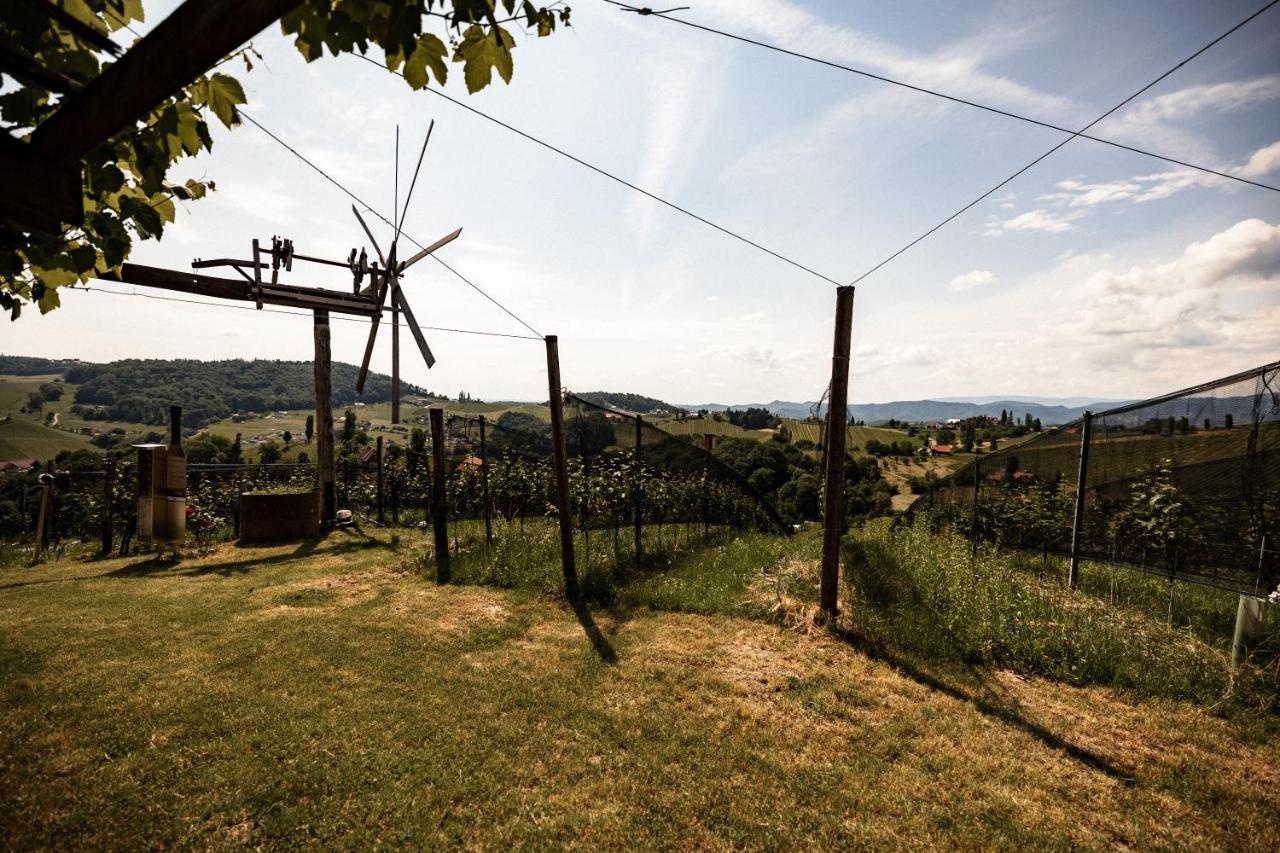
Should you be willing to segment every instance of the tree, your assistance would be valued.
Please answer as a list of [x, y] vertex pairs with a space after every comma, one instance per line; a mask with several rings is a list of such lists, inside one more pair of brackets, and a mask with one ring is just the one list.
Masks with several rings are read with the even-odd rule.
[[1178, 419], [1177, 426], [1178, 432], [1182, 435], [1187, 435], [1190, 428], [1188, 417], [1184, 416]]
[[64, 393], [65, 389], [61, 383], [49, 382], [41, 385], [39, 390], [45, 401], [57, 401], [61, 399]]
[[[24, 304], [35, 303], [43, 314], [60, 305], [59, 288], [86, 282], [100, 272], [117, 271], [129, 256], [135, 239], [158, 239], [176, 216], [175, 201], [196, 201], [215, 188], [214, 180], [171, 181], [168, 173], [181, 161], [213, 149], [212, 120], [230, 129], [239, 124], [238, 105], [246, 102], [242, 84], [223, 70], [224, 62], [172, 93], [121, 133], [97, 146], [83, 158], [84, 221], [68, 223], [61, 233], [47, 235], [0, 222], [0, 304], [16, 321]], [[513, 76], [515, 37], [501, 25], [515, 21], [542, 38], [569, 24], [570, 9], [537, 7], [527, 0], [413, 0], [397, 3], [376, 3], [365, 0], [304, 0], [280, 19], [280, 26], [309, 63], [325, 54], [366, 53], [371, 45], [381, 49], [386, 69], [401, 76], [412, 89], [445, 85], [451, 62], [461, 64], [465, 86], [472, 94], [491, 84], [494, 70], [508, 84]], [[25, 137], [57, 110], [61, 98], [52, 88], [76, 88], [95, 78], [110, 61], [99, 46], [32, 3], [0, 3], [0, 42], [9, 50], [21, 45], [21, 58], [68, 81], [66, 86], [24, 79], [0, 98], [0, 118], [15, 137]], [[99, 32], [114, 32], [144, 18], [142, 0], [78, 0], [72, 12]], [[258, 55], [251, 45], [234, 54], [250, 72]]]
[[311, 442], [313, 440], [314, 432], [314, 415], [308, 415], [305, 424], [305, 438], [307, 442]]
[[344, 421], [342, 435], [343, 442], [349, 442], [355, 437], [357, 429], [356, 416], [353, 409], [347, 408], [344, 414]]
[[282, 437], [285, 447], [288, 448], [292, 442], [293, 436], [290, 430], [285, 430], [282, 435]]
[[34, 391], [29, 393], [26, 408], [33, 413], [42, 411], [44, 406], [45, 398], [39, 391]]
[[1227, 413], [1224, 417], [1224, 427], [1229, 430], [1233, 428], [1234, 423], [1234, 419], [1232, 413]]
[[273, 440], [269, 440], [260, 444], [259, 451], [259, 460], [261, 464], [274, 464], [278, 462], [281, 457], [282, 450], [280, 445]]

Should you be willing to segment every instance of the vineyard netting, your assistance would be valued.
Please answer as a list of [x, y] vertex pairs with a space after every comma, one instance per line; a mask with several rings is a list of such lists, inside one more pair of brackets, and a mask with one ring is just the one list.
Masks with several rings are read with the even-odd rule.
[[1070, 554], [1082, 442], [1088, 437], [1079, 557], [1120, 564], [1148, 572], [1250, 594], [1267, 594], [1280, 584], [1280, 362], [1189, 389], [1111, 409], [1044, 433], [1024, 443], [986, 453], [936, 485], [913, 505], [911, 514], [924, 513], [982, 542]]
[[[564, 397], [571, 508], [577, 530], [635, 528], [669, 525], [784, 531], [788, 528], [769, 501], [704, 447], [702, 438], [671, 436], [636, 416], [605, 409], [568, 394]], [[554, 516], [553, 443], [548, 419], [513, 409], [495, 419], [445, 412], [445, 504], [449, 520], [485, 520], [485, 527]], [[433, 448], [425, 425], [397, 432], [385, 443], [380, 474], [375, 447], [345, 447], [336, 468], [337, 506], [351, 510], [358, 521], [425, 526], [431, 519]], [[47, 538], [53, 542], [105, 538], [108, 528], [113, 539], [126, 544], [135, 522], [136, 467], [126, 454], [109, 471], [57, 471], [46, 524]], [[315, 464], [189, 464], [187, 532], [197, 544], [238, 536], [239, 495], [249, 491], [311, 491], [316, 479]], [[26, 537], [35, 533], [41, 492], [37, 470], [0, 476], [0, 535]]]

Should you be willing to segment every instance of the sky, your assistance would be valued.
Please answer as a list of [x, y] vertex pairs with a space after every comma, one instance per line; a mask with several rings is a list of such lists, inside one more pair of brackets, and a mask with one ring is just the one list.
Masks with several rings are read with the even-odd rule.
[[[375, 208], [389, 213], [394, 193], [396, 127], [400, 128], [401, 199], [428, 123], [436, 122], [404, 230], [423, 244], [462, 226], [462, 236], [439, 256], [543, 334], [558, 334], [564, 384], [571, 389], [629, 391], [680, 403], [815, 400], [830, 378], [834, 286], [726, 236], [352, 57], [327, 57], [308, 65], [275, 26], [253, 40], [266, 61], [236, 73], [247, 89], [247, 112]], [[1280, 359], [1280, 195], [1078, 138], [861, 283], [855, 298], [850, 400], [860, 402], [982, 395], [1131, 399], [1155, 395]], [[573, 3], [573, 27], [547, 39], [520, 39], [513, 80], [468, 97], [457, 66], [448, 94], [839, 281], [848, 282], [1063, 139], [1062, 134], [590, 0]], [[685, 19], [1069, 127], [1082, 127], [1252, 12], [1260, 2], [847, 2], [836, 0], [695, 0]], [[1280, 186], [1280, 7], [1272, 9], [1092, 129], [1092, 134]], [[179, 171], [217, 182], [209, 198], [183, 206], [161, 241], [136, 243], [131, 261], [185, 270], [194, 257], [246, 256], [252, 238], [290, 237], [298, 252], [342, 259], [365, 242], [346, 196], [249, 123], [231, 131], [215, 127], [213, 150]], [[0, 353], [74, 358], [312, 358], [310, 318], [93, 292], [65, 292], [60, 309], [0, 327]], [[438, 364], [429, 371], [404, 338], [403, 377], [434, 391], [490, 399], [546, 399], [545, 357], [540, 341], [427, 331]], [[528, 335], [528, 330], [435, 263], [423, 262], [405, 277], [405, 291], [421, 325]], [[368, 325], [334, 322], [334, 358], [358, 364]], [[287, 282], [346, 289], [348, 274], [299, 264]], [[391, 341], [383, 334], [372, 366], [388, 373]], [[149, 3], [147, 29], [175, 4]], [[374, 231], [385, 247], [390, 227]]]

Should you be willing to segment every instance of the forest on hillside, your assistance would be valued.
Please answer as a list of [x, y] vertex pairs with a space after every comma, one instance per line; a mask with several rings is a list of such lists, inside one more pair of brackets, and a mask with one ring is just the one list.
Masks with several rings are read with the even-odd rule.
[[[182, 406], [184, 427], [199, 428], [240, 411], [251, 412], [312, 408], [314, 404], [314, 374], [311, 362], [267, 360], [125, 360], [108, 363], [62, 362], [0, 355], [0, 373], [62, 373], [66, 382], [77, 385], [74, 403], [107, 419], [149, 424], [166, 424], [170, 405]], [[391, 378], [383, 374], [369, 373], [362, 396], [355, 389], [358, 367], [336, 361], [332, 366], [333, 405], [346, 406], [358, 401], [377, 404], [391, 399]], [[414, 384], [401, 382], [404, 396], [425, 395], [429, 393]]]
[[635, 414], [669, 415], [681, 411], [679, 407], [658, 399], [638, 394], [619, 392], [593, 391], [595, 392], [575, 392], [575, 396], [593, 404]]

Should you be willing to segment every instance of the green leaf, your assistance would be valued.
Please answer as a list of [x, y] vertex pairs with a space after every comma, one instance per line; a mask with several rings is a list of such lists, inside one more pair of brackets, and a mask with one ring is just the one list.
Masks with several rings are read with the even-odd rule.
[[416, 46], [405, 65], [404, 74], [406, 80], [414, 90], [425, 88], [430, 82], [428, 69], [441, 86], [447, 81], [448, 68], [445, 59], [448, 54], [447, 47], [437, 36], [428, 33], [421, 36], [418, 40]]
[[227, 75], [218, 73], [208, 78], [205, 87], [206, 103], [224, 125], [230, 129], [240, 123], [236, 106], [247, 102], [243, 89], [238, 80]]
[[513, 72], [513, 62], [511, 51], [515, 44], [513, 38], [499, 26], [492, 27], [487, 32], [479, 25], [473, 25], [467, 29], [453, 57], [453, 62], [464, 62], [464, 76], [469, 93], [474, 94], [490, 84], [494, 68], [504, 81], [509, 83]]

